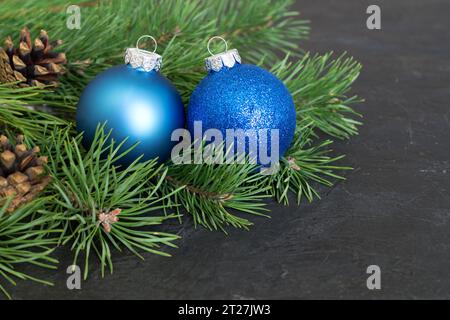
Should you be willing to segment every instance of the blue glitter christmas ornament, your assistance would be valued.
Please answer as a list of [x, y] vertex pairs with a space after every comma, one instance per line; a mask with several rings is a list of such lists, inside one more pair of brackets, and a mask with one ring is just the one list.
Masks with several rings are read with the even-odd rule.
[[140, 143], [125, 157], [119, 160], [120, 164], [128, 165], [141, 155], [146, 160], [158, 157], [160, 162], [166, 160], [170, 155], [174, 142], [171, 142], [171, 134], [173, 130], [184, 127], [185, 121], [184, 107], [180, 96], [173, 86], [159, 71], [162, 64], [162, 57], [156, 54], [156, 40], [155, 43], [155, 52], [150, 52], [137, 48], [128, 48], [125, 55], [126, 65], [115, 66], [100, 74], [88, 84], [81, 97], [77, 107], [77, 131], [84, 132], [83, 143], [86, 147], [90, 146], [93, 140], [97, 126], [106, 122], [106, 130], [113, 129], [110, 138], [117, 142], [122, 142], [125, 138], [129, 138], [120, 150], [125, 151], [138, 142]]
[[[212, 56], [206, 59], [206, 67], [208, 74], [195, 89], [190, 99], [187, 116], [187, 123], [190, 133], [194, 133], [195, 125], [201, 123], [203, 132], [209, 129], [217, 129], [221, 131], [225, 140], [227, 140], [227, 130], [232, 129], [236, 130], [241, 129], [247, 132], [248, 137], [254, 136], [257, 141], [257, 163], [266, 164], [262, 160], [260, 150], [262, 145], [266, 144], [267, 154], [272, 154], [276, 147], [280, 158], [290, 146], [293, 139], [296, 125], [296, 113], [292, 97], [285, 85], [275, 76], [269, 72], [257, 66], [248, 64], [241, 64], [241, 59], [236, 49], [225, 50], [225, 52], [215, 55], [210, 52]], [[274, 139], [273, 129], [278, 129], [278, 139], [271, 140], [271, 135]], [[245, 150], [247, 154], [251, 151], [247, 139]], [[268, 132], [267, 138], [261, 134], [261, 130]]]

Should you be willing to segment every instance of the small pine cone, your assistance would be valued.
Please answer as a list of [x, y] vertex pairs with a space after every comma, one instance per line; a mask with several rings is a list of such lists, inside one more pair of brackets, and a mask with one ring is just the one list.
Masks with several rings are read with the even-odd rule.
[[57, 53], [52, 50], [63, 42], [62, 41], [50, 42], [46, 31], [42, 30], [39, 37], [32, 43], [29, 30], [26, 28], [21, 29], [19, 45], [15, 47], [11, 37], [7, 38], [4, 43], [4, 47], [0, 49], [0, 83], [19, 82], [20, 87], [32, 86], [57, 85], [59, 76], [65, 73], [64, 65], [66, 62], [66, 57], [64, 53]]
[[44, 167], [48, 160], [46, 156], [39, 156], [40, 149], [36, 146], [30, 150], [25, 146], [23, 135], [17, 136], [15, 144], [12, 144], [6, 136], [0, 135], [0, 204], [4, 204], [5, 198], [14, 197], [6, 211], [12, 212], [20, 206], [32, 200], [42, 192], [51, 180]]

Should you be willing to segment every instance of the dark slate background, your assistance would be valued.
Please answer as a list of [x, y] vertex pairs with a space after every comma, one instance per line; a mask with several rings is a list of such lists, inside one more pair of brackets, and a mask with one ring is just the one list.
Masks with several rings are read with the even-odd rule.
[[[339, 183], [332, 189], [321, 188], [322, 201], [286, 208], [271, 202], [272, 220], [254, 218], [255, 225], [250, 232], [231, 230], [230, 235], [193, 228], [190, 223], [178, 228], [183, 237], [170, 259], [146, 254], [146, 261], [141, 261], [129, 253], [115, 254], [115, 272], [102, 280], [93, 263], [89, 281], [83, 282], [81, 291], [67, 291], [65, 269], [71, 262], [69, 250], [61, 248], [56, 255], [62, 261], [58, 272], [25, 269], [55, 282], [54, 289], [27, 282], [20, 282], [12, 291], [14, 299], [261, 299], [320, 298], [450, 298], [450, 169], [449, 165], [450, 109], [450, 41], [449, 22], [450, 2], [446, 0], [398, 0], [394, 1], [332, 0], [302, 0], [295, 5], [303, 17], [312, 20], [312, 38], [301, 45], [311, 51], [323, 53], [333, 50], [337, 53], [347, 52], [364, 64], [363, 73], [352, 90], [368, 101], [356, 107], [364, 116], [364, 124], [359, 135], [351, 140], [334, 144], [335, 152], [348, 154], [344, 163], [355, 167], [354, 171], [346, 173], [347, 181]], [[382, 31], [371, 31], [366, 28], [366, 9], [369, 4], [379, 4], [382, 9]], [[373, 264], [380, 265], [382, 274], [382, 290], [372, 292], [366, 288], [366, 267]]]

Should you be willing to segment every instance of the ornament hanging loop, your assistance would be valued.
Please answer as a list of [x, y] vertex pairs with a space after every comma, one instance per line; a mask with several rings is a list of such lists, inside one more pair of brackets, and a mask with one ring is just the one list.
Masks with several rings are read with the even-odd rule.
[[211, 56], [214, 56], [214, 54], [210, 49], [211, 42], [216, 39], [218, 39], [225, 43], [225, 51], [223, 52], [227, 52], [228, 50], [228, 46], [227, 42], [223, 37], [219, 36], [214, 36], [210, 38], [207, 44], [207, 49]]
[[[151, 52], [155, 53], [157, 49], [158, 45], [156, 40], [153, 36], [149, 35], [143, 35], [140, 37], [139, 38], [136, 43], [136, 48], [140, 50], [143, 50], [139, 48], [139, 44], [142, 39], [148, 38], [152, 39], [152, 40], [154, 44], [154, 50]], [[144, 49], [143, 51], [145, 51]]]
[[[219, 36], [214, 36], [209, 39], [207, 44], [207, 48], [211, 56], [205, 59], [205, 66], [207, 71], [212, 71], [216, 72], [220, 71], [223, 67], [229, 68], [233, 68], [237, 64], [241, 64], [241, 57], [236, 49], [232, 49], [228, 51], [228, 46], [227, 41], [223, 38]], [[211, 43], [214, 39], [218, 39], [225, 43], [225, 51], [221, 52], [222, 53], [215, 54], [212, 52], [210, 47]]]
[[[162, 66], [162, 57], [155, 53], [157, 49], [157, 41], [153, 36], [149, 35], [143, 35], [138, 39], [136, 43], [136, 47], [132, 48], [127, 48], [125, 54], [125, 63], [130, 65], [135, 69], [139, 69], [143, 70], [147, 72], [154, 70], [159, 71]], [[154, 48], [153, 52], [138, 48], [140, 41], [145, 38], [149, 38], [153, 40], [154, 44]]]

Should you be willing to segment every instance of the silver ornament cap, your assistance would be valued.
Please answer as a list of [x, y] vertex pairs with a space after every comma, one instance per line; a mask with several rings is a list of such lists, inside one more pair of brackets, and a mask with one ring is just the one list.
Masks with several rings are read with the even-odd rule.
[[[155, 53], [157, 48], [157, 43], [155, 38], [149, 35], [145, 35], [140, 37], [137, 41], [135, 48], [127, 48], [125, 54], [125, 63], [131, 65], [132, 68], [137, 69], [141, 69], [147, 72], [149, 72], [153, 70], [157, 72], [161, 69], [162, 65], [162, 57]], [[145, 38], [151, 38], [155, 45], [154, 51], [152, 52], [145, 50], [139, 48], [139, 41]]]
[[[210, 38], [208, 42], [207, 48], [211, 56], [205, 59], [205, 67], [208, 72], [212, 71], [217, 72], [221, 70], [226, 67], [227, 68], [232, 68], [237, 64], [241, 64], [241, 58], [237, 50], [235, 49], [228, 50], [228, 46], [226, 41], [221, 37], [215, 36]], [[210, 49], [210, 44], [213, 39], [218, 39], [222, 40], [225, 44], [225, 51], [218, 54], [213, 54]]]

